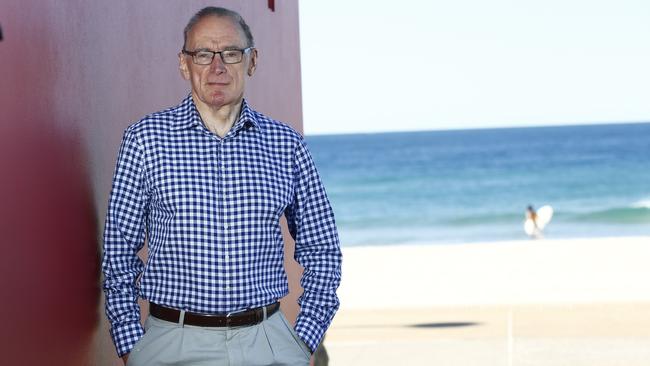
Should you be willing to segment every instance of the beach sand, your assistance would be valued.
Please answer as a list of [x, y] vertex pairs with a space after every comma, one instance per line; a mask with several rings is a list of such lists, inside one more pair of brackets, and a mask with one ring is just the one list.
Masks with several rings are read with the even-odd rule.
[[630, 366], [650, 364], [650, 246], [650, 237], [520, 241], [494, 243], [344, 248], [343, 280], [339, 292], [341, 307], [325, 339], [332, 365], [533, 365], [623, 365]]

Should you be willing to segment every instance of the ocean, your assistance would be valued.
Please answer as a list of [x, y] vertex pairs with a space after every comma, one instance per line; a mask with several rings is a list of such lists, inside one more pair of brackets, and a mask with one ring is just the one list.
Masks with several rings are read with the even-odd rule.
[[650, 235], [650, 123], [577, 126], [491, 129], [307, 136], [306, 140], [323, 180], [335, 213], [342, 246], [410, 244], [448, 244], [527, 239], [523, 229], [524, 214], [527, 206], [551, 205], [555, 212], [553, 219], [544, 231], [545, 238], [606, 237]]

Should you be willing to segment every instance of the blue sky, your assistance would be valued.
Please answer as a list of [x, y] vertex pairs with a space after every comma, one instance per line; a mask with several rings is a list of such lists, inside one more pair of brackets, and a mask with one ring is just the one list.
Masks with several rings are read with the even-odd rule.
[[450, 1], [327, 0], [329, 1], [300, 1], [300, 24], [304, 127], [306, 134], [342, 133], [598, 123], [650, 121], [650, 0], [585, 0], [505, 1], [456, 0]]

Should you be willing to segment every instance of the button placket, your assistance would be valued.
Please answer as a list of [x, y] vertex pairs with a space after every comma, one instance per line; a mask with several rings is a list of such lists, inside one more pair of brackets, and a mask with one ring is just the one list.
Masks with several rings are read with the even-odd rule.
[[221, 204], [221, 214], [224, 252], [224, 265], [226, 269], [224, 276], [224, 284], [223, 289], [227, 291], [231, 290], [231, 279], [232, 275], [230, 257], [230, 238], [232, 231], [232, 226], [228, 223], [229, 217], [227, 197], [228, 197], [227, 186], [225, 183], [228, 173], [226, 169], [227, 151], [226, 145], [227, 139], [227, 135], [222, 141], [220, 153], [219, 168], [221, 180], [222, 182], [219, 199]]
[[[215, 181], [217, 194], [215, 203], [217, 207], [218, 216], [217, 221], [217, 246], [216, 250], [218, 256], [222, 257], [226, 256], [228, 252], [227, 233], [225, 226], [225, 221], [224, 188], [224, 172], [222, 167], [223, 161], [223, 139], [220, 139], [215, 136], [217, 140], [215, 151], [216, 160], [214, 168], [215, 169], [216, 177]], [[220, 287], [225, 290], [229, 290], [228, 280], [227, 275], [220, 278]], [[225, 262], [224, 265], [228, 266]]]

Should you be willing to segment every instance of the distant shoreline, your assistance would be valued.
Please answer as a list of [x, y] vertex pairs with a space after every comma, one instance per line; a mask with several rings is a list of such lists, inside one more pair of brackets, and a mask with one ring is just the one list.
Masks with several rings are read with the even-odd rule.
[[506, 125], [502, 126], [478, 127], [456, 128], [429, 129], [423, 130], [397, 130], [375, 131], [336, 132], [316, 133], [305, 133], [306, 139], [324, 137], [334, 137], [354, 135], [361, 135], [401, 134], [418, 133], [455, 132], [479, 131], [500, 130], [542, 129], [567, 127], [568, 128], [584, 127], [621, 126], [650, 124], [650, 121], [634, 121], [614, 122], [608, 121], [606, 122], [584, 122], [586, 123], [573, 122], [565, 124], [543, 124], [527, 126]]

